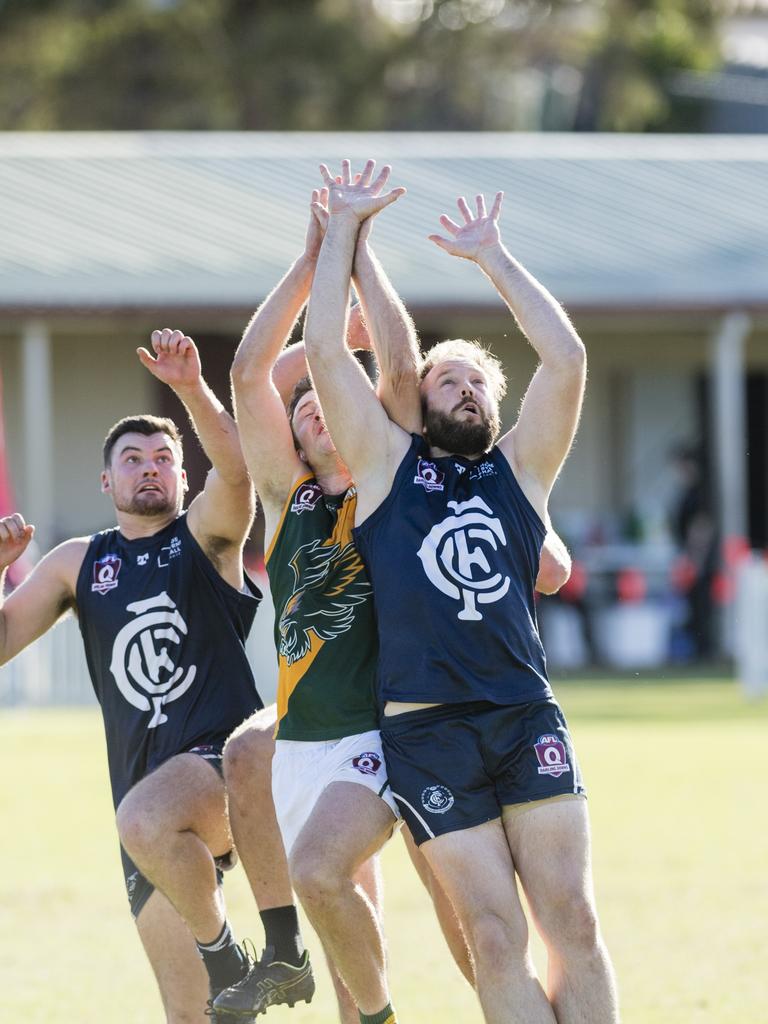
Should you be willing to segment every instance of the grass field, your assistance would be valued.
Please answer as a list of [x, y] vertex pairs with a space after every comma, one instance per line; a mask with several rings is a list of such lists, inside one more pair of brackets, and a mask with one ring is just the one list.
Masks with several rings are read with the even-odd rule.
[[[620, 977], [624, 1024], [757, 1024], [768, 1022], [768, 801], [765, 796], [768, 752], [768, 704], [746, 705], [734, 684], [723, 681], [644, 681], [563, 683], [557, 689], [572, 726], [590, 792], [597, 890], [603, 929]], [[0, 712], [0, 981], [3, 990], [1, 1019], [37, 1024], [76, 1021], [86, 1024], [145, 1024], [162, 1020], [155, 991], [126, 907], [107, 786], [104, 745], [97, 711]], [[403, 1024], [454, 1021], [477, 1024], [482, 1020], [473, 995], [451, 963], [399, 838], [383, 854], [392, 990]], [[313, 1005], [272, 1010], [265, 1019], [277, 1024], [332, 1024], [335, 1018], [329, 982], [322, 973]], [[256, 913], [239, 870], [227, 879], [228, 900], [238, 933], [261, 941]]]

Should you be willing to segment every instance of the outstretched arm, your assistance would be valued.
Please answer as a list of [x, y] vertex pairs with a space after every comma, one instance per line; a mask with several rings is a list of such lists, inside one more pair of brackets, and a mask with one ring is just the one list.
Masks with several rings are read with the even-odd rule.
[[586, 373], [585, 349], [563, 309], [547, 290], [512, 257], [502, 243], [498, 228], [503, 193], [498, 192], [489, 215], [482, 194], [476, 197], [477, 214], [473, 215], [463, 197], [457, 201], [464, 223], [460, 225], [444, 215], [439, 219], [450, 237], [434, 235], [429, 238], [450, 254], [475, 262], [490, 279], [514, 315], [521, 329], [539, 356], [540, 364], [528, 388], [517, 423], [500, 441], [500, 447], [510, 461], [526, 494], [540, 513], [545, 509], [549, 493], [572, 443], [580, 414]]
[[[373, 217], [362, 223], [358, 235], [353, 262], [352, 278], [365, 318], [363, 326], [369, 333], [368, 343], [358, 347], [373, 348], [379, 369], [377, 395], [390, 419], [408, 432], [422, 433], [422, 415], [418, 376], [419, 350], [414, 324], [374, 253], [369, 241]], [[313, 210], [325, 232], [330, 214], [320, 203], [314, 203]], [[348, 346], [353, 349], [357, 347], [348, 335]], [[350, 316], [349, 336], [354, 333]]]
[[422, 415], [419, 388], [419, 348], [414, 324], [367, 240], [363, 239], [357, 243], [353, 268], [353, 277], [370, 333], [379, 368], [378, 396], [390, 419], [409, 433], [420, 433], [422, 428]]
[[[308, 298], [323, 237], [323, 223], [311, 212], [304, 251], [256, 312], [247, 327], [237, 351], [231, 370], [238, 426], [247, 463], [267, 515], [267, 533], [273, 527], [293, 484], [306, 470], [295, 449], [292, 432], [285, 408], [295, 384], [307, 371], [303, 342], [284, 349]], [[324, 209], [327, 198], [327, 190], [313, 190], [312, 201]]]
[[202, 493], [189, 505], [188, 522], [193, 535], [207, 548], [206, 539], [217, 538], [239, 547], [243, 544], [248, 533], [253, 514], [252, 488], [240, 446], [237, 429], [233, 419], [203, 379], [198, 351], [192, 339], [178, 330], [165, 329], [152, 332], [151, 340], [154, 356], [144, 348], [137, 349], [140, 361], [158, 379], [172, 388], [184, 405], [193, 427], [212, 466]]
[[[375, 508], [389, 488], [389, 482], [384, 483], [388, 468], [398, 463], [407, 447], [407, 435], [391, 422], [360, 367], [345, 344], [347, 300], [355, 248], [361, 223], [398, 198], [405, 190], [395, 189], [384, 195], [380, 194], [389, 176], [388, 166], [373, 181], [374, 161], [368, 161], [359, 179], [351, 180], [349, 161], [343, 161], [341, 182], [336, 182], [324, 164], [321, 169], [329, 189], [330, 218], [317, 266], [305, 326], [305, 341], [308, 359], [329, 430], [358, 487], [378, 482], [382, 494], [372, 503]], [[373, 492], [366, 486], [369, 498], [373, 500]]]
[[4, 577], [8, 566], [21, 557], [32, 539], [34, 527], [26, 523], [19, 513], [0, 519], [0, 664], [4, 664], [53, 626], [74, 604], [76, 581], [88, 543], [87, 539], [75, 539], [60, 545], [43, 558], [35, 567], [25, 581], [4, 601], [3, 596]]

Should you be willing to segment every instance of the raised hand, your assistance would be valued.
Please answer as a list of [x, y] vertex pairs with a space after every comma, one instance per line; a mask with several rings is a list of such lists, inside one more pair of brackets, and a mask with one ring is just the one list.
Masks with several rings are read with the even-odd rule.
[[310, 209], [310, 217], [305, 240], [305, 254], [309, 259], [316, 260], [319, 254], [328, 221], [328, 188], [312, 190]]
[[165, 329], [152, 331], [151, 342], [155, 356], [142, 347], [136, 350], [141, 362], [155, 377], [175, 390], [193, 387], [201, 381], [201, 364], [199, 354], [193, 341], [180, 330]]
[[21, 514], [17, 513], [0, 519], [0, 571], [4, 570], [21, 556], [29, 545], [35, 530], [34, 526], [26, 524]]
[[342, 160], [341, 175], [334, 177], [324, 163], [319, 166], [325, 184], [328, 189], [328, 209], [331, 216], [352, 217], [360, 223], [377, 214], [405, 193], [406, 189], [402, 187], [395, 188], [386, 193], [382, 193], [391, 173], [391, 168], [386, 164], [374, 180], [375, 161], [368, 159], [362, 172], [352, 175], [350, 161]]
[[457, 204], [464, 221], [462, 225], [458, 224], [445, 214], [440, 217], [440, 223], [450, 236], [446, 237], [435, 234], [428, 236], [431, 241], [452, 255], [477, 262], [481, 259], [485, 251], [497, 249], [501, 244], [498, 222], [504, 192], [497, 192], [490, 214], [486, 213], [484, 196], [480, 194], [476, 196], [477, 216], [473, 215], [464, 197], [458, 199]]

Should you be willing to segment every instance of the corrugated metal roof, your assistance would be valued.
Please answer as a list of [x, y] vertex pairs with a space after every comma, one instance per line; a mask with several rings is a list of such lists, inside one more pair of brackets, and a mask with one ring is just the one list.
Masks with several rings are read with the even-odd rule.
[[753, 136], [621, 136], [537, 134], [115, 133], [7, 133], [0, 136], [0, 307], [117, 307], [168, 306], [249, 307], [269, 291], [302, 246], [309, 190], [319, 182], [318, 163], [370, 157], [393, 163], [392, 183], [406, 185], [409, 194], [381, 217], [374, 232], [377, 251], [404, 297], [415, 307], [486, 304], [493, 295], [482, 275], [439, 251], [425, 236], [439, 229], [438, 215], [455, 210], [455, 196], [504, 189], [503, 233], [510, 250], [569, 307], [768, 306], [768, 138]]

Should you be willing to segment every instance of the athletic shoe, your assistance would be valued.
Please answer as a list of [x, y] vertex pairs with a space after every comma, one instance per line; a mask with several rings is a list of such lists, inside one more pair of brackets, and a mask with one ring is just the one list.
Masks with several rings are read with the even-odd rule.
[[[250, 940], [246, 938], [238, 947], [243, 961], [243, 969], [245, 973], [243, 975], [236, 984], [238, 984], [245, 980], [256, 962], [255, 948]], [[205, 1013], [211, 1020], [212, 1024], [222, 1024], [223, 1018], [218, 1016], [214, 1004], [217, 997], [223, 992], [228, 990], [231, 986], [228, 986], [224, 988], [216, 987], [211, 983], [209, 983], [209, 996]]]
[[297, 1001], [310, 1002], [314, 994], [315, 985], [308, 953], [305, 949], [300, 965], [296, 966], [273, 960], [274, 953], [272, 947], [267, 947], [261, 959], [253, 964], [247, 975], [240, 981], [220, 993], [213, 1002], [213, 1012], [218, 1023], [227, 1022], [233, 1023], [231, 1018], [239, 1018], [241, 1022], [256, 1017], [273, 1005], [286, 1004], [292, 1008]]

